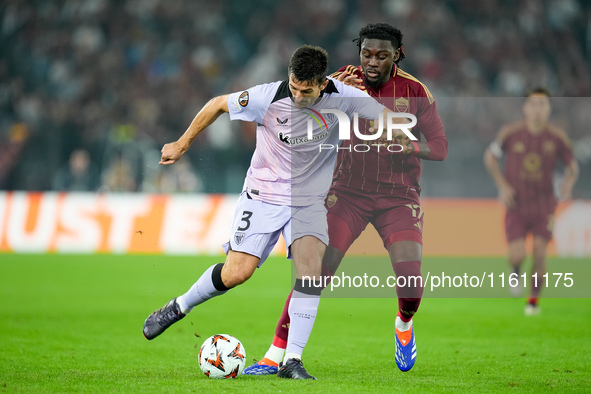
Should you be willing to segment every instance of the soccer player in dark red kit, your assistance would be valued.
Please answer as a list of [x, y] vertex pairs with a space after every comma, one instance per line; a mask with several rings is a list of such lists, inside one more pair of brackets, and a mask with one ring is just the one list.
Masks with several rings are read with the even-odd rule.
[[[506, 206], [505, 229], [508, 246], [508, 259], [514, 273], [519, 275], [521, 265], [526, 256], [525, 239], [527, 234], [531, 233], [533, 237], [533, 265], [529, 297], [525, 309], [525, 315], [534, 315], [539, 313], [538, 301], [543, 284], [542, 276], [546, 273], [545, 257], [548, 243], [552, 237], [553, 218], [557, 203], [553, 186], [553, 172], [558, 158], [566, 165], [565, 177], [561, 187], [561, 198], [566, 200], [571, 198], [572, 190], [578, 175], [578, 166], [573, 156], [569, 139], [565, 132], [548, 121], [551, 110], [549, 90], [538, 87], [527, 94], [523, 107], [524, 119], [506, 125], [499, 132], [497, 138], [486, 151], [484, 158], [485, 165], [497, 185], [501, 202]], [[516, 297], [522, 292], [521, 287], [515, 287], [510, 289]], [[505, 155], [504, 175], [500, 168], [499, 160]]]
[[[369, 223], [373, 224], [383, 241], [384, 246], [388, 251], [396, 276], [416, 277], [421, 275], [423, 214], [419, 202], [420, 188], [421, 159], [442, 161], [447, 157], [448, 144], [433, 96], [424, 84], [397, 66], [404, 57], [401, 31], [387, 24], [380, 23], [364, 26], [356, 40], [362, 65], [343, 67], [331, 76], [363, 90], [393, 111], [410, 113], [416, 115], [417, 123], [412, 132], [419, 140], [411, 141], [407, 138], [400, 143], [406, 147], [402, 152], [392, 153], [385, 147], [393, 141], [380, 140], [371, 142], [371, 149], [366, 152], [358, 152], [350, 148], [367, 142], [352, 134], [351, 140], [344, 140], [339, 150], [332, 186], [325, 201], [328, 212], [329, 242], [323, 260], [323, 275], [334, 275], [347, 250]], [[412, 319], [418, 309], [423, 291], [422, 282], [421, 286], [396, 289], [399, 307], [395, 322], [396, 362], [401, 371], [410, 371], [416, 360], [416, 347]], [[288, 306], [291, 293], [278, 323], [272, 345], [262, 360], [246, 369], [243, 373], [251, 375], [276, 374], [285, 349], [289, 326]], [[360, 122], [359, 130], [370, 130], [369, 122]], [[421, 142], [421, 133], [427, 141]]]

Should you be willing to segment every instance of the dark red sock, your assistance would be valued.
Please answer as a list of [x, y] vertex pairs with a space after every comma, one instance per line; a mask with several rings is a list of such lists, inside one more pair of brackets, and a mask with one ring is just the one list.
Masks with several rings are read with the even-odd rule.
[[290, 319], [288, 311], [290, 302], [292, 295], [293, 289], [288, 296], [281, 315], [276, 327], [275, 333], [272, 344], [277, 347], [285, 349], [287, 344], [288, 335], [289, 329]]
[[533, 306], [537, 306], [538, 302], [538, 298], [536, 297], [530, 297], [527, 302], [529, 302], [527, 303]]
[[405, 262], [399, 262], [393, 265], [394, 271], [397, 278], [397, 284], [402, 286], [396, 286], [396, 291], [398, 298], [399, 311], [398, 316], [405, 322], [409, 322], [417, 311], [419, 307], [423, 293], [423, 287], [422, 278], [420, 270], [421, 265], [421, 261], [409, 261]]

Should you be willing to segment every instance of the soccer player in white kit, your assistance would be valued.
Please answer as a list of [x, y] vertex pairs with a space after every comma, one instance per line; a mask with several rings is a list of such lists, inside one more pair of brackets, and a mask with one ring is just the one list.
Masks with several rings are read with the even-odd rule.
[[[164, 145], [160, 164], [167, 165], [175, 163], [187, 150], [196, 136], [226, 111], [231, 119], [257, 122], [256, 147], [236, 209], [229, 242], [224, 245], [226, 260], [207, 269], [186, 293], [173, 299], [146, 319], [142, 333], [148, 339], [153, 339], [174, 323], [182, 318], [196, 306], [248, 280], [258, 266], [262, 266], [282, 232], [288, 249], [288, 257], [293, 258], [297, 276], [289, 309], [291, 322], [284, 361], [278, 373], [279, 378], [314, 379], [305, 369], [301, 361], [301, 356], [314, 324], [320, 297], [321, 286], [301, 277], [320, 278], [322, 258], [328, 241], [326, 212], [324, 201], [330, 185], [336, 157], [336, 149], [320, 149], [321, 144], [339, 145], [339, 128], [337, 116], [322, 113], [322, 109], [339, 110], [352, 119], [356, 112], [361, 118], [376, 119], [385, 111], [384, 107], [364, 92], [331, 78], [327, 78], [328, 60], [327, 53], [322, 48], [306, 45], [297, 49], [291, 57], [288, 69], [288, 80], [255, 86], [247, 90], [213, 98], [198, 113], [184, 134], [175, 142]], [[319, 125], [312, 138], [308, 138], [309, 119]]]

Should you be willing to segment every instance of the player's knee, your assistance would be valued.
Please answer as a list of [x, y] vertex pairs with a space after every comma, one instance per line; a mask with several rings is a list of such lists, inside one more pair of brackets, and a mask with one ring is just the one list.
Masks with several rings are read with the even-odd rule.
[[526, 256], [524, 251], [511, 251], [509, 254], [508, 258], [511, 265], [518, 265], [522, 263]]
[[520, 265], [526, 257], [525, 238], [521, 238], [509, 242], [508, 249], [508, 259], [510, 264], [514, 266]]

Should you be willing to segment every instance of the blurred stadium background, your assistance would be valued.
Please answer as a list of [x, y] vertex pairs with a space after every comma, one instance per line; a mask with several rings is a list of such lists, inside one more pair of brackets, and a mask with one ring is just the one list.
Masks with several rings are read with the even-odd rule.
[[[521, 97], [527, 88], [546, 84], [555, 95], [553, 121], [566, 128], [573, 142], [582, 173], [574, 191], [574, 199], [591, 200], [591, 110], [591, 6], [588, 1], [578, 0], [397, 1], [325, 0], [246, 1], [130, 0], [122, 1], [90, 0], [41, 2], [24, 0], [1, 4], [0, 77], [0, 191], [97, 191], [159, 193], [239, 193], [254, 145], [254, 125], [240, 122], [220, 121], [198, 138], [186, 158], [171, 168], [157, 165], [162, 145], [179, 137], [201, 106], [212, 96], [239, 90], [256, 84], [285, 78], [288, 58], [297, 46], [306, 43], [324, 46], [329, 51], [331, 72], [346, 64], [360, 64], [353, 39], [367, 22], [387, 21], [401, 29], [406, 56], [400, 66], [424, 82], [435, 95], [449, 141], [450, 155], [444, 164], [425, 162], [422, 180], [423, 197], [494, 198], [497, 192], [483, 165], [481, 156], [501, 125], [520, 116]], [[72, 168], [86, 168], [86, 174], [72, 182]]]
[[[214, 0], [8, 0], [0, 2], [0, 303], [4, 318], [0, 320], [0, 392], [159, 392], [391, 392], [396, 388], [411, 392], [589, 391], [591, 356], [589, 278], [591, 251], [591, 3], [587, 0]], [[139, 332], [147, 313], [187, 287], [219, 256], [254, 145], [254, 125], [225, 119], [201, 135], [181, 162], [169, 167], [158, 166], [161, 145], [177, 138], [209, 97], [286, 77], [287, 60], [296, 46], [306, 43], [324, 46], [329, 51], [331, 72], [346, 64], [360, 63], [353, 39], [365, 23], [386, 21], [402, 29], [406, 57], [400, 66], [424, 82], [435, 95], [449, 141], [450, 153], [445, 163], [424, 162], [422, 207], [426, 213], [424, 270], [480, 269], [501, 275], [506, 269], [502, 208], [496, 200], [496, 190], [482, 163], [482, 154], [504, 122], [520, 117], [521, 96], [528, 87], [546, 84], [555, 96], [552, 120], [568, 130], [582, 171], [574, 192], [575, 202], [560, 206], [555, 242], [550, 245], [549, 272], [572, 272], [577, 288], [564, 288], [569, 300], [547, 288], [543, 296], [543, 314], [533, 319], [523, 319], [523, 299], [484, 299], [491, 295], [479, 287], [478, 298], [426, 298], [416, 319], [420, 340], [420, 361], [410, 374], [396, 373], [389, 342], [376, 346], [374, 338], [392, 338], [393, 299], [325, 299], [308, 348], [305, 365], [320, 378], [313, 386], [244, 376], [234, 382], [207, 380], [196, 367], [197, 346], [209, 335], [225, 331], [243, 340], [250, 359], [264, 355], [291, 280], [284, 257], [275, 257], [241, 289], [202, 306], [158, 341], [146, 342]], [[362, 245], [346, 257], [384, 250], [376, 235], [364, 233]]]
[[[360, 27], [369, 22], [386, 21], [402, 29], [407, 57], [400, 66], [427, 84], [436, 97], [516, 97], [533, 85], [547, 85], [556, 97], [586, 97], [591, 90], [591, 5], [583, 0], [506, 1], [502, 0], [471, 1], [409, 0], [364, 2], [360, 0], [296, 1], [239, 1], [80, 0], [43, 2], [35, 1], [3, 2], [0, 53], [0, 188], [6, 190], [50, 190], [59, 187], [56, 174], [68, 165], [70, 153], [78, 147], [89, 151], [98, 186], [115, 191], [197, 191], [223, 193], [240, 191], [254, 143], [254, 128], [237, 122], [222, 124], [202, 136], [190, 151], [190, 168], [184, 169], [177, 183], [162, 177], [163, 169], [156, 165], [162, 143], [176, 139], [206, 100], [213, 96], [261, 83], [285, 78], [287, 62], [292, 51], [303, 43], [321, 45], [329, 51], [331, 72], [346, 64], [359, 64], [354, 42]], [[496, 123], [483, 117], [477, 129], [461, 127], [459, 121], [444, 117], [451, 152], [445, 165], [427, 166], [422, 183], [428, 196], [495, 197], [495, 190], [481, 163], [481, 154], [496, 134]], [[585, 176], [589, 168], [591, 111], [587, 105], [580, 126], [567, 129], [573, 140], [586, 146], [576, 151], [583, 173], [574, 193], [577, 198], [591, 198], [591, 179]], [[430, 187], [442, 174], [452, 187]], [[478, 183], [476, 187], [465, 185], [468, 178]]]

